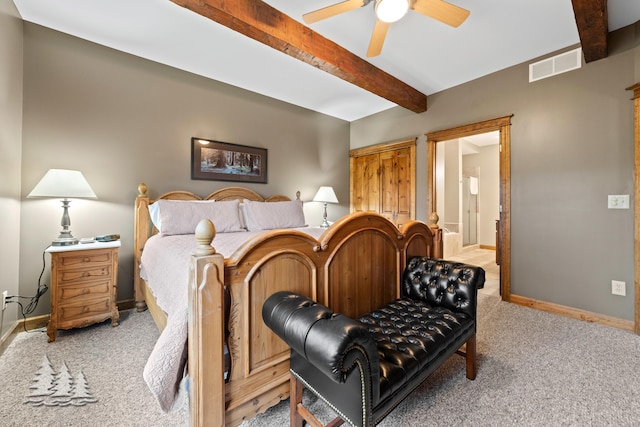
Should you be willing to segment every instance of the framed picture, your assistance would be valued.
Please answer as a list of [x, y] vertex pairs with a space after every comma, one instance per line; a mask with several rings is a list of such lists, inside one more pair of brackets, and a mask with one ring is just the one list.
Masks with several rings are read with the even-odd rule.
[[197, 180], [219, 180], [244, 182], [267, 183], [267, 149], [234, 144], [200, 138], [192, 137], [191, 142], [192, 147], [191, 158], [191, 178]]

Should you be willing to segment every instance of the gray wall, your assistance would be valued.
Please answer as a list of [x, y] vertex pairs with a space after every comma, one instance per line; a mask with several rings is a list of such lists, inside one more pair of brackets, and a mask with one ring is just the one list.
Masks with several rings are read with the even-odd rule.
[[[297, 190], [301, 191], [303, 200], [311, 200], [320, 185], [333, 185], [341, 205], [330, 205], [330, 220], [348, 213], [349, 199], [349, 123], [110, 49], [32, 24], [24, 23], [24, 102], [20, 271], [20, 292], [26, 294], [33, 294], [42, 265], [42, 250], [59, 234], [61, 213], [60, 201], [25, 198], [49, 167], [80, 169], [98, 196], [98, 200], [73, 200], [70, 211], [72, 233], [78, 237], [118, 232], [122, 237], [118, 300], [132, 299], [133, 253], [133, 206], [138, 183], [147, 182], [152, 197], [171, 190], [187, 189], [203, 196], [216, 189], [241, 183], [215, 181], [191, 181], [190, 176], [190, 137], [195, 136], [268, 149], [268, 184], [246, 185], [264, 195], [279, 193], [294, 197]], [[322, 206], [318, 203], [307, 203], [304, 208], [309, 224], [320, 224], [322, 217]], [[38, 308], [38, 313], [49, 313], [48, 292]], [[48, 282], [48, 256], [44, 281]]]
[[[3, 243], [0, 249], [0, 292], [7, 291], [9, 295], [19, 295], [19, 288], [20, 208], [21, 145], [22, 133], [22, 53], [23, 47], [22, 22], [12, 0], [0, 0], [0, 234], [3, 238]], [[14, 327], [18, 317], [18, 304], [9, 304], [4, 312], [0, 312], [0, 339]]]
[[[417, 205], [418, 219], [426, 219], [426, 196], [427, 156], [423, 133], [513, 114], [511, 132], [511, 235], [512, 241], [511, 290], [515, 294], [629, 320], [634, 316], [633, 210], [607, 210], [607, 194], [629, 194], [633, 205], [633, 104], [630, 92], [624, 89], [639, 81], [636, 65], [638, 39], [633, 26], [620, 31], [613, 39], [608, 58], [584, 65], [581, 69], [528, 84], [528, 64], [523, 64], [430, 96], [428, 111], [419, 115], [397, 108], [351, 123], [351, 149], [371, 144], [373, 139], [380, 142], [419, 136]], [[627, 297], [611, 295], [611, 279], [626, 281]]]
[[[269, 148], [269, 184], [250, 186], [262, 193], [302, 191], [303, 199], [311, 199], [318, 185], [333, 185], [342, 204], [331, 208], [331, 220], [348, 212], [348, 149], [418, 136], [417, 217], [426, 220], [426, 147], [424, 133], [512, 114], [512, 293], [626, 319], [633, 320], [633, 211], [606, 210], [606, 194], [633, 194], [633, 107], [627, 87], [640, 80], [638, 39], [632, 26], [614, 35], [609, 57], [560, 76], [528, 84], [526, 63], [428, 97], [430, 110], [418, 116], [398, 107], [350, 124], [29, 24], [24, 24], [24, 109], [22, 130], [14, 128], [12, 139], [22, 133], [22, 167], [11, 164], [16, 173], [0, 172], [7, 182], [21, 181], [21, 218], [10, 221], [13, 236], [20, 228], [20, 294], [33, 293], [40, 270], [42, 250], [59, 233], [60, 202], [29, 199], [25, 197], [49, 167], [76, 168], [82, 170], [98, 195], [98, 201], [73, 201], [71, 210], [72, 230], [78, 237], [118, 231], [122, 236], [119, 300], [132, 297], [132, 208], [138, 182], [148, 182], [153, 196], [175, 188], [187, 188], [203, 195], [228, 183], [189, 180], [189, 137], [196, 136]], [[8, 71], [0, 67], [0, 90], [21, 86], [19, 68], [13, 61]], [[0, 24], [0, 47], [14, 49], [22, 43], [20, 31], [5, 26]], [[610, 295], [610, 279], [627, 282], [627, 298]], [[320, 222], [321, 206], [306, 206], [309, 222]], [[1, 110], [20, 120], [20, 108], [0, 106]], [[44, 296], [36, 314], [48, 313], [48, 295]], [[16, 206], [2, 200], [0, 208], [16, 215]], [[18, 160], [20, 147], [12, 142], [10, 158]], [[3, 249], [3, 254], [15, 260], [15, 249]], [[15, 55], [0, 50], [0, 62]], [[2, 192], [15, 194], [15, 186]], [[18, 103], [22, 94], [12, 95]]]

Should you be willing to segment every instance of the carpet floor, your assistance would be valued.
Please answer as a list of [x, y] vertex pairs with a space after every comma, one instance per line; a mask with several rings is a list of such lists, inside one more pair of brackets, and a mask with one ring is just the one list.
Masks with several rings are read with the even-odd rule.
[[[164, 413], [149, 391], [142, 377], [142, 372], [147, 359], [159, 335], [156, 325], [148, 312], [139, 313], [131, 310], [120, 312], [120, 325], [114, 328], [109, 321], [84, 328], [58, 332], [56, 340], [49, 344], [44, 329], [19, 333], [0, 357], [0, 378], [3, 378], [0, 393], [0, 426], [98, 426], [102, 427], [149, 426], [171, 427], [188, 425], [188, 411], [186, 399], [182, 394], [171, 412]], [[44, 405], [36, 406], [28, 402], [37, 381], [45, 355], [56, 372], [61, 372], [64, 363], [73, 378], [77, 379], [81, 371], [90, 393], [97, 401], [78, 406]]]
[[[466, 380], [464, 357], [453, 356], [381, 423], [383, 427], [414, 426], [640, 426], [640, 337], [618, 329], [571, 319], [503, 302], [494, 295], [480, 295], [478, 310], [478, 374], [475, 381]], [[47, 336], [42, 330], [18, 335], [0, 357], [0, 426], [187, 426], [187, 402], [182, 394], [172, 411], [164, 414], [153, 399], [142, 378], [143, 367], [159, 334], [149, 313], [121, 312], [121, 324], [113, 329], [108, 322], [85, 328], [59, 332], [55, 342], [47, 344]], [[81, 374], [90, 398], [81, 406], [70, 405], [36, 406], [29, 401], [43, 372], [42, 367], [45, 355], [55, 371], [67, 370], [76, 380]], [[243, 423], [243, 427], [288, 426], [288, 400]], [[329, 421], [333, 416], [323, 402], [305, 394], [305, 401], [322, 420]]]
[[[503, 302], [497, 296], [480, 294], [478, 309], [478, 373], [475, 382], [465, 378], [465, 358], [454, 355], [380, 423], [380, 427], [480, 426], [495, 427], [506, 426], [640, 426], [640, 337], [625, 331], [563, 317]], [[245, 422], [241, 427], [264, 427], [288, 425], [288, 400]], [[321, 400], [305, 393], [303, 401], [325, 423], [335, 417]]]

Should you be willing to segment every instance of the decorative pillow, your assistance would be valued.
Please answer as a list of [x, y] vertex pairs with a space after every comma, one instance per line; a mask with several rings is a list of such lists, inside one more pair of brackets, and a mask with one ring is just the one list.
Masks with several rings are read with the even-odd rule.
[[[218, 233], [245, 231], [242, 226], [240, 219], [239, 204], [239, 200], [218, 202], [210, 201], [189, 201], [167, 200], [159, 200], [149, 206], [151, 218], [159, 232], [165, 235], [188, 234], [193, 234], [198, 223], [203, 219], [207, 218], [213, 222]], [[158, 217], [154, 222], [154, 216]], [[154, 205], [158, 206], [152, 209]]]
[[245, 217], [245, 225], [249, 231], [302, 227], [306, 226], [302, 203], [300, 200], [276, 202], [257, 202], [244, 199], [243, 206]]

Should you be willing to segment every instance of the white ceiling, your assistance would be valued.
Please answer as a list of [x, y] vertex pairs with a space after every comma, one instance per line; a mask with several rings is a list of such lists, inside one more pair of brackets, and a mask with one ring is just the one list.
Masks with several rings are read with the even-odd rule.
[[480, 147], [490, 145], [494, 145], [499, 143], [499, 138], [500, 134], [499, 130], [486, 133], [468, 136], [460, 139], [468, 142], [472, 144]]
[[[168, 0], [13, 0], [24, 20], [138, 56], [210, 78], [348, 121], [352, 121], [396, 106], [390, 102], [178, 6]], [[428, 95], [578, 43], [579, 39], [571, 0], [449, 0], [455, 4], [471, 11], [469, 18], [459, 28], [453, 28], [412, 11], [390, 27], [381, 55], [368, 60], [374, 65]], [[373, 4], [310, 25], [312, 29], [364, 58], [375, 20]], [[608, 0], [609, 32], [640, 20], [640, 0]], [[302, 14], [342, 0], [265, 0], [272, 6], [300, 22]]]

